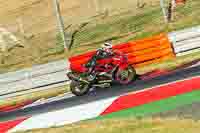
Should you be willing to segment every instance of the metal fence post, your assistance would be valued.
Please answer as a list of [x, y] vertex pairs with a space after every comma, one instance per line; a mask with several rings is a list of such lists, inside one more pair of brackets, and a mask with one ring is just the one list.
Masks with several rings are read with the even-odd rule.
[[63, 44], [66, 51], [68, 49], [67, 45], [67, 41], [65, 31], [64, 22], [62, 16], [61, 17], [60, 5], [58, 1], [59, 0], [53, 0], [53, 2], [55, 10], [58, 23], [58, 27], [61, 34], [62, 34]]
[[165, 22], [168, 23], [168, 17], [165, 7], [164, 0], [160, 0], [160, 4], [164, 17]]

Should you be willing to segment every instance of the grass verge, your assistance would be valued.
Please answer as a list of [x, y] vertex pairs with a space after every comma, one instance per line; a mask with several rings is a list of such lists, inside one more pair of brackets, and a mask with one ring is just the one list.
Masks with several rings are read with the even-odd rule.
[[157, 118], [151, 119], [153, 118], [144, 119], [140, 119], [140, 120], [133, 118], [124, 118], [122, 119], [116, 119], [97, 121], [93, 121], [83, 122], [66, 126], [56, 128], [54, 127], [46, 129], [32, 130], [31, 131], [17, 132], [18, 133], [100, 133], [104, 132], [109, 133], [134, 133], [132, 132], [141, 133], [191, 133], [195, 133], [199, 132], [200, 128], [200, 121], [195, 121], [188, 119], [181, 120], [177, 118], [171, 118], [165, 119]]

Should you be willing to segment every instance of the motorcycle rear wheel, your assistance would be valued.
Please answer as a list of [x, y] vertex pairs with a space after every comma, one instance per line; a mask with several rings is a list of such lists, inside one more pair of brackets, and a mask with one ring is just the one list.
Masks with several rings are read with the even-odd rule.
[[70, 84], [70, 89], [73, 94], [77, 96], [82, 96], [88, 93], [90, 89], [89, 84], [79, 82], [75, 81], [72, 81]]
[[116, 81], [123, 85], [126, 85], [130, 83], [135, 80], [136, 80], [136, 76], [137, 77], [136, 71], [132, 66], [128, 66], [127, 69], [123, 70], [118, 70], [115, 75]]

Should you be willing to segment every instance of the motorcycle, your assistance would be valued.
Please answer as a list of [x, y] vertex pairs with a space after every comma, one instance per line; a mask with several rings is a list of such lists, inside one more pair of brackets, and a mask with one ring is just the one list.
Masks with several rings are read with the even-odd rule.
[[87, 94], [90, 90], [90, 88], [108, 88], [112, 86], [112, 83], [118, 83], [122, 85], [126, 85], [130, 83], [134, 80], [136, 80], [136, 74], [135, 68], [128, 64], [128, 59], [126, 55], [124, 54], [113, 54], [115, 55], [109, 57], [98, 60], [94, 68], [93, 73], [88, 73], [89, 69], [88, 67], [87, 69], [87, 65], [81, 65], [78, 69], [71, 67], [71, 72], [68, 72], [67, 75], [68, 77], [71, 81], [70, 85], [70, 89], [73, 94], [77, 96], [81, 96]]

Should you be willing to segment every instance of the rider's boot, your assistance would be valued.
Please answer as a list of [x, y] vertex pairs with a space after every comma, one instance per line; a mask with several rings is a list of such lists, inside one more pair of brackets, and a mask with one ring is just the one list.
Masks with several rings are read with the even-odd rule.
[[96, 92], [96, 87], [91, 87], [89, 91], [89, 94], [94, 95], [98, 94]]

